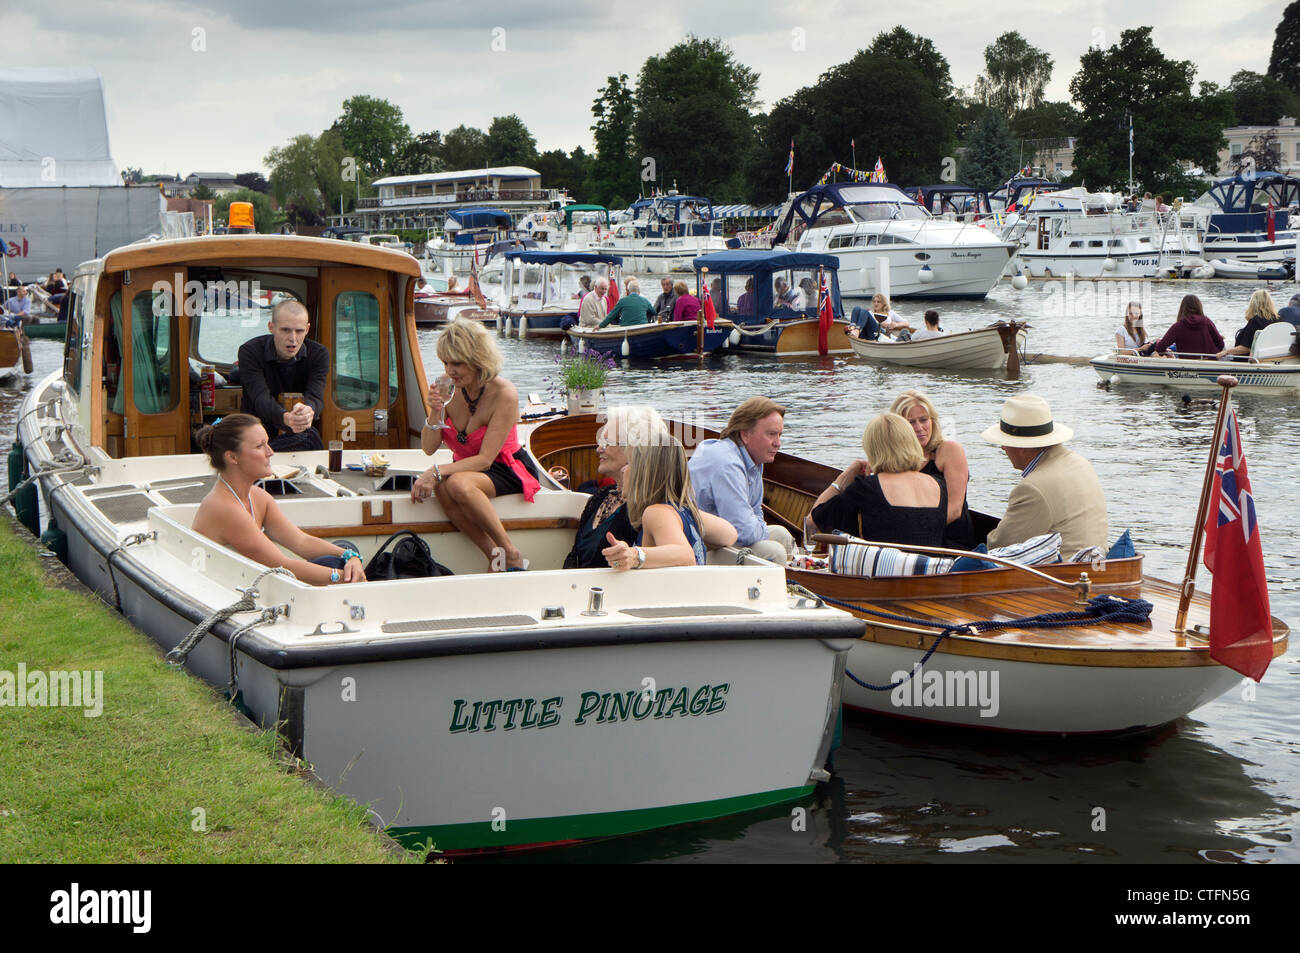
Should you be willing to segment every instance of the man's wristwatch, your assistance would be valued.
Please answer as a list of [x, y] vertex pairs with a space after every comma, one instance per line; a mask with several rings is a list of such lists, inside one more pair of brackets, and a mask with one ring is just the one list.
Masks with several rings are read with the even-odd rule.
[[645, 551], [642, 547], [638, 546], [635, 549], [637, 560], [632, 569], [638, 569], [643, 568], [646, 560], [646, 555]]

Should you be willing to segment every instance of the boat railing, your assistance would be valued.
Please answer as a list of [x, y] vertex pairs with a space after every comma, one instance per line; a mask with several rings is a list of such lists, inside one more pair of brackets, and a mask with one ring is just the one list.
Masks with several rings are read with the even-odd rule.
[[978, 553], [941, 547], [881, 542], [865, 540], [856, 537], [822, 533], [813, 534], [812, 541], [832, 545], [865, 545], [930, 555], [946, 556], [956, 558], [967, 557], [993, 563], [1026, 573], [1059, 588], [1075, 592], [1075, 604], [1086, 605], [1091, 595], [1092, 582], [1086, 572], [1081, 572], [1077, 581], [1067, 582], [1024, 564], [987, 553]]

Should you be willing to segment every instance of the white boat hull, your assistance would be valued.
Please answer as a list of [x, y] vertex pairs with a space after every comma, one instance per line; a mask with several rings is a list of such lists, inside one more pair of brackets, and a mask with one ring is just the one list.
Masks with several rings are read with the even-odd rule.
[[[858, 357], [874, 362], [910, 367], [939, 368], [958, 370], [998, 370], [1006, 365], [1008, 356], [1004, 349], [1001, 336], [996, 326], [972, 331], [955, 333], [920, 341], [897, 342], [891, 341], [875, 341], [849, 336], [850, 344]], [[1023, 351], [1028, 333], [1022, 328], [1017, 334], [1017, 346]]]
[[1089, 362], [1102, 380], [1120, 384], [1168, 387], [1186, 391], [1221, 391], [1216, 378], [1227, 373], [1238, 380], [1237, 392], [1277, 395], [1288, 395], [1300, 390], [1300, 359], [1291, 358], [1280, 361], [1252, 362], [1217, 361], [1188, 358], [1175, 358], [1119, 356], [1112, 352], [1093, 359]]
[[[833, 254], [839, 259], [839, 278], [841, 297], [847, 309], [854, 304], [867, 304], [882, 287], [881, 258], [888, 261], [887, 291], [891, 299], [915, 297], [938, 299], [983, 299], [997, 282], [1015, 247], [1010, 243], [996, 242], [990, 234], [990, 244], [972, 244], [919, 247], [915, 245], [880, 246], [847, 250], [826, 249], [824, 241], [811, 241], [806, 237], [799, 245], [797, 251]], [[922, 280], [921, 274], [923, 266], [929, 266], [930, 280]], [[928, 255], [927, 260], [917, 260], [918, 253]], [[822, 230], [814, 229], [807, 234], [813, 235]]]
[[680, 272], [693, 272], [693, 261], [696, 257], [726, 250], [725, 240], [717, 236], [699, 236], [676, 239], [653, 240], [628, 240], [609, 239], [600, 242], [591, 250], [622, 257], [624, 273], [661, 275]]

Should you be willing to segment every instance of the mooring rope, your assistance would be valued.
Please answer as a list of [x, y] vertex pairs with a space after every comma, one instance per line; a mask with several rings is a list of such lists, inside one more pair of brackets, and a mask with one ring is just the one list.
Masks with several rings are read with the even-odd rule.
[[[215, 625], [235, 614], [257, 610], [255, 601], [259, 594], [257, 586], [262, 579], [271, 574], [285, 575], [294, 578], [291, 571], [283, 567], [271, 567], [258, 574], [249, 587], [241, 591], [241, 597], [237, 602], [214, 611], [194, 628], [180, 643], [166, 654], [165, 659], [169, 664], [178, 667], [183, 664], [192, 650]], [[260, 618], [250, 625], [270, 620]], [[277, 615], [280, 610], [275, 607], [274, 611]], [[272, 609], [266, 609], [263, 615]]]
[[[86, 469], [90, 466], [84, 457], [74, 451], [65, 450], [52, 460], [44, 461], [37, 465], [36, 469], [4, 495], [0, 496], [0, 506], [7, 504], [22, 490], [35, 481], [44, 476]], [[67, 455], [71, 455], [76, 460], [69, 460]], [[58, 462], [61, 456], [66, 462]]]
[[133, 534], [123, 539], [121, 543], [106, 555], [106, 565], [112, 590], [114, 607], [120, 612], [122, 608], [120, 596], [116, 583], [112, 562], [113, 557], [129, 546], [136, 545], [146, 541], [156, 539], [157, 531], [150, 531]]
[[932, 656], [944, 639], [955, 634], [976, 635], [1000, 629], [1058, 629], [1098, 623], [1138, 623], [1147, 621], [1154, 605], [1146, 600], [1104, 595], [1090, 598], [1085, 609], [1047, 613], [1007, 620], [978, 620], [957, 624], [950, 624], [885, 612], [826, 596], [821, 597], [826, 603], [841, 608], [897, 622], [941, 630], [921, 660], [902, 679], [886, 685], [876, 685], [862, 680], [846, 669], [846, 675], [860, 686], [875, 691], [891, 691], [912, 678]]
[[771, 328], [779, 323], [777, 320], [769, 320], [767, 323], [754, 330], [746, 330], [742, 325], [733, 322], [733, 327], [743, 336], [757, 336], [767, 333]]

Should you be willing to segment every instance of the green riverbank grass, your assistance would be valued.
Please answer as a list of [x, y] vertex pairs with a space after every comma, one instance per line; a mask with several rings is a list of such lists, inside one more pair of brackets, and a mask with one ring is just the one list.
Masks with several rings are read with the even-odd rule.
[[[96, 598], [48, 583], [39, 558], [6, 518], [0, 521], [0, 670], [15, 673], [20, 662], [30, 671], [103, 670], [103, 711], [99, 717], [86, 717], [82, 708], [0, 706], [0, 862], [80, 863], [149, 862], [188, 863], [349, 863], [403, 860], [384, 838], [366, 826], [364, 809], [297, 776], [272, 733], [247, 730], [204, 683], [165, 665], [156, 646]], [[206, 830], [196, 830], [197, 809], [204, 811]]]

